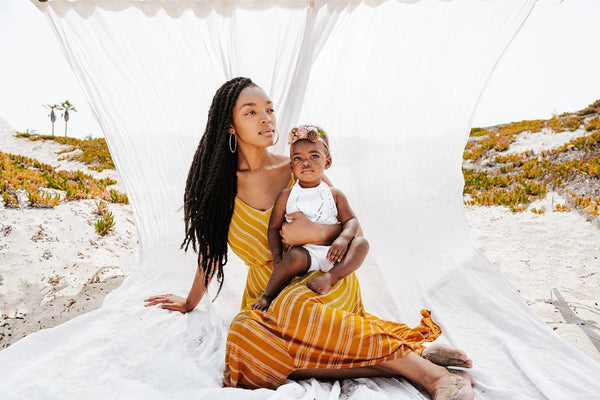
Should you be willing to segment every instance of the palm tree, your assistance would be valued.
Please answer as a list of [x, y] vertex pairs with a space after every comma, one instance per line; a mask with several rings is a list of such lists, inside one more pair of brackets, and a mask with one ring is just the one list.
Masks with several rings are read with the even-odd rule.
[[43, 106], [51, 111], [50, 115], [49, 115], [52, 125], [52, 136], [54, 136], [54, 124], [56, 120], [56, 116], [54, 110], [55, 109], [60, 109], [60, 106], [57, 104], [52, 105], [48, 104], [47, 105], [43, 105]]
[[64, 117], [65, 123], [65, 138], [67, 135], [67, 126], [69, 118], [69, 111], [77, 112], [76, 108], [67, 100], [66, 100], [60, 105], [59, 109], [64, 111], [64, 113], [60, 116]]

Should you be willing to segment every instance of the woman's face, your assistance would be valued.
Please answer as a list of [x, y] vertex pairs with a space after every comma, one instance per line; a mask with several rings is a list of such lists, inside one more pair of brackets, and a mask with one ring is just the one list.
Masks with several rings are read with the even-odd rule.
[[256, 86], [250, 86], [243, 89], [240, 93], [233, 109], [233, 123], [229, 130], [229, 133], [234, 133], [240, 145], [247, 145], [259, 147], [267, 147], [273, 145], [275, 137], [276, 121], [272, 102], [262, 89]]

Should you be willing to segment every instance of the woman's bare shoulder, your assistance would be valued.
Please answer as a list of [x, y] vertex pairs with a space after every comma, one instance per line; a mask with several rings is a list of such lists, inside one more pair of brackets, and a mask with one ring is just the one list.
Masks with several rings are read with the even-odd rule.
[[289, 156], [286, 156], [278, 154], [273, 154], [273, 158], [274, 162], [273, 161], [273, 166], [278, 168], [289, 167], [289, 164], [290, 160]]

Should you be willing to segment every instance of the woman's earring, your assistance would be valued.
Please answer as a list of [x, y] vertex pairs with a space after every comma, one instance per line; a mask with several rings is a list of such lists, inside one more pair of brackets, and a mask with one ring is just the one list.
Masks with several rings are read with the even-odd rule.
[[279, 133], [277, 129], [274, 130], [277, 136], [276, 140], [274, 141], [273, 145], [276, 145], [278, 143], [279, 139]]
[[[237, 149], [237, 140], [234, 133], [230, 133], [229, 142], [229, 148], [231, 152], [231, 153], [235, 153]], [[233, 145], [232, 142], [232, 137], [233, 139]]]

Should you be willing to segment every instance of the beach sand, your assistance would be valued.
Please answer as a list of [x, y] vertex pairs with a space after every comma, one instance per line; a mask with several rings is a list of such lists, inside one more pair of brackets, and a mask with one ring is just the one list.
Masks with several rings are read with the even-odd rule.
[[[109, 203], [109, 210], [115, 214], [115, 230], [102, 238], [95, 233], [94, 224], [97, 217], [93, 212], [96, 207], [93, 199], [61, 203], [55, 209], [6, 209], [0, 204], [0, 323], [0, 348], [8, 346], [29, 333], [54, 326], [100, 306], [106, 293], [119, 286], [125, 274], [120, 267], [127, 257], [138, 257], [138, 245], [132, 210], [129, 205]], [[526, 212], [513, 213], [506, 207], [465, 206], [465, 212], [474, 243], [503, 273], [535, 313], [540, 316], [559, 336], [600, 362], [600, 229], [597, 222], [590, 222], [576, 211], [553, 212], [554, 205], [565, 201], [558, 193], [548, 193], [546, 198], [531, 204]], [[54, 142], [36, 142], [14, 137], [14, 131], [0, 119], [0, 151], [24, 155], [64, 169], [80, 169], [97, 177], [109, 177], [121, 183], [117, 171], [106, 170], [100, 173], [88, 169], [82, 164], [71, 161], [59, 161], [56, 152], [66, 147]], [[524, 133], [515, 144], [518, 150], [557, 147], [582, 131], [562, 136], [533, 137]], [[530, 211], [533, 207], [546, 210], [544, 214], [535, 214]], [[121, 184], [117, 183], [114, 188], [124, 192]]]
[[[138, 253], [138, 241], [131, 206], [122, 204], [108, 203], [108, 210], [114, 214], [115, 228], [105, 236], [98, 235], [95, 230], [95, 223], [99, 216], [93, 213], [96, 208], [95, 200], [80, 200], [61, 203], [53, 209], [28, 208], [18, 209], [6, 208], [0, 203], [0, 348], [4, 348], [30, 333], [55, 326], [76, 316], [99, 307], [105, 295], [120, 285], [125, 274], [120, 268], [128, 257], [136, 257]], [[51, 165], [60, 170], [81, 170], [98, 178], [109, 177], [119, 183], [110, 187], [123, 192], [118, 172], [114, 170], [105, 170], [101, 172], [90, 170], [82, 163], [57, 159], [66, 154], [59, 155], [55, 153], [69, 147], [52, 141], [31, 141], [25, 138], [16, 138], [12, 129], [0, 119], [0, 151], [27, 156]]]

